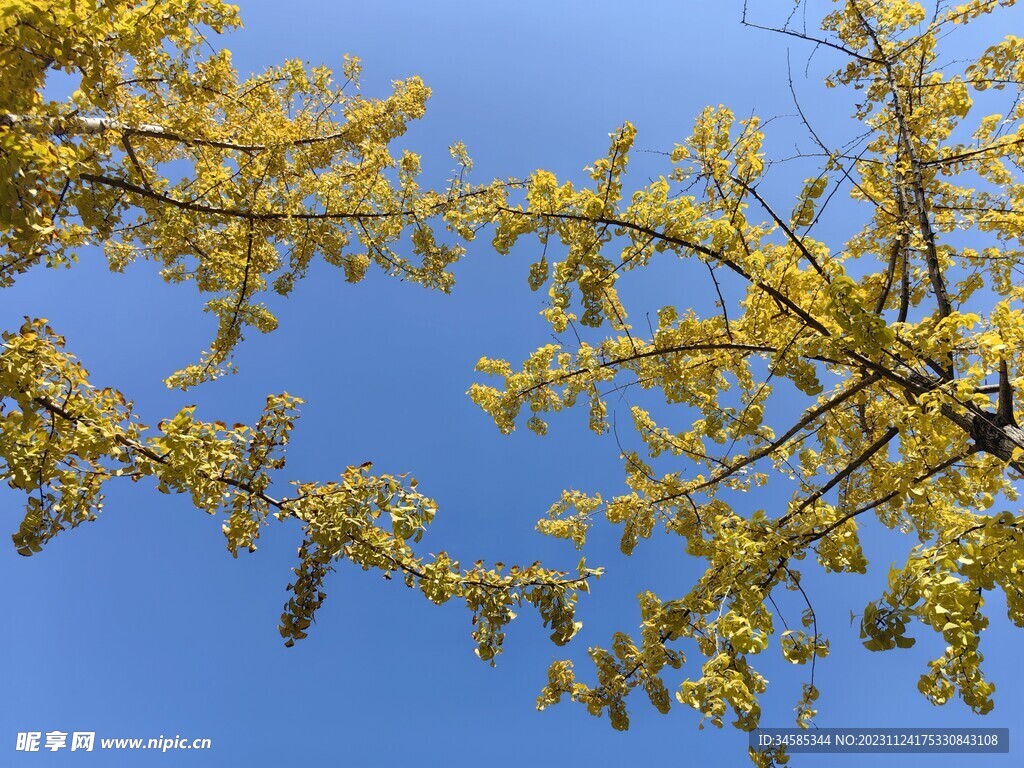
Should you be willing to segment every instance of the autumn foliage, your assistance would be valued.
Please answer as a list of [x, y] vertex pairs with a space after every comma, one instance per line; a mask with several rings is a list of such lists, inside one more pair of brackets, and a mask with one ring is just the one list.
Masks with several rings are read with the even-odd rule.
[[[552, 664], [538, 706], [569, 698], [627, 728], [627, 698], [637, 687], [664, 713], [673, 697], [719, 727], [730, 712], [738, 728], [756, 728], [766, 683], [755, 664], [775, 636], [784, 658], [808, 669], [796, 720], [806, 727], [815, 715], [814, 662], [830, 653], [800, 579], [810, 560], [829, 572], [862, 572], [869, 567], [857, 537], [866, 524], [898, 529], [909, 537], [906, 563], [890, 572], [888, 589], [862, 611], [861, 637], [873, 652], [909, 647], [920, 632], [939, 632], [948, 648], [922, 672], [918, 689], [936, 705], [958, 696], [978, 714], [991, 710], [993, 685], [981, 671], [986, 591], [1003, 591], [1012, 622], [1024, 627], [1024, 518], [1011, 510], [1024, 467], [1024, 438], [1014, 404], [1024, 382], [1024, 295], [1019, 283], [1024, 232], [1024, 39], [1009, 34], [959, 64], [943, 63], [942, 39], [985, 13], [1008, 13], [1013, 0], [981, 0], [933, 10], [910, 0], [837, 1], [815, 34], [743, 16], [751, 34], [787, 34], [795, 45], [826, 47], [844, 62], [824, 85], [855, 90], [864, 134], [853, 146], [830, 147], [806, 124], [819, 167], [785, 205], [767, 198], [763, 124], [722, 107], [707, 108], [666, 158], [663, 176], [631, 186], [626, 170], [637, 132], [629, 123], [612, 132], [608, 154], [588, 167], [590, 182], [577, 185], [541, 169], [525, 178], [477, 183], [464, 146], [452, 146], [456, 168], [444, 189], [420, 189], [420, 157], [388, 148], [423, 111], [430, 90], [414, 77], [379, 101], [359, 95], [357, 59], [340, 75], [294, 62], [239, 80], [226, 50], [204, 54], [198, 29], [220, 31], [239, 24], [235, 9], [216, 1], [68, 3], [0, 1], [0, 239], [0, 285], [38, 264], [68, 265], [83, 246], [102, 246], [114, 271], [140, 259], [156, 260], [170, 282], [191, 282], [219, 322], [216, 337], [194, 365], [169, 376], [169, 386], [194, 387], [231, 369], [231, 354], [249, 328], [270, 333], [277, 322], [259, 299], [267, 290], [286, 295], [316, 257], [338, 266], [353, 283], [373, 267], [433, 289], [453, 289], [451, 267], [484, 232], [498, 254], [531, 239], [542, 254], [527, 274], [559, 343], [545, 343], [520, 364], [482, 357], [470, 396], [506, 434], [521, 425], [545, 435], [548, 413], [585, 406], [594, 432], [608, 431], [608, 393], [631, 387], [659, 394], [675, 424], [636, 404], [630, 408], [639, 450], [622, 449], [626, 489], [611, 498], [568, 489], [537, 527], [582, 549], [599, 517], [621, 527], [621, 551], [631, 555], [658, 527], [682, 538], [687, 554], [704, 562], [704, 575], [681, 595], [640, 594], [640, 629], [590, 651], [597, 679], [587, 683], [568, 660]], [[188, 494], [197, 508], [224, 516], [229, 550], [252, 549], [268, 515], [297, 520], [306, 534], [280, 631], [289, 643], [306, 635], [331, 566], [342, 559], [400, 577], [435, 602], [463, 599], [473, 614], [478, 655], [493, 661], [515, 604], [532, 603], [561, 645], [576, 634], [575, 601], [600, 570], [463, 567], [446, 555], [425, 559], [412, 549], [436, 508], [409, 480], [349, 467], [333, 485], [296, 484], [287, 497], [270, 494], [301, 401], [274, 395], [254, 428], [201, 421], [188, 408], [150, 430], [140, 423], [122, 393], [94, 386], [45, 321], [33, 319], [6, 335], [0, 360], [0, 474], [28, 500], [15, 545], [27, 555], [61, 531], [97, 517], [103, 485], [117, 477], [151, 478], [160, 490]], [[686, 306], [626, 307], [616, 287], [633, 272], [669, 258], [699, 265], [719, 311], [703, 316]], [[812, 232], [837, 193], [853, 198], [858, 230], [844, 242], [825, 242]], [[772, 594], [790, 589], [804, 601], [801, 627], [779, 630]], [[787, 505], [758, 510], [752, 490], [772, 483], [792, 490]], [[73, 79], [76, 90], [67, 101], [47, 101], [41, 89], [53, 71]], [[985, 91], [1005, 92], [1005, 113], [979, 114], [974, 100]], [[639, 329], [628, 318], [652, 308], [657, 322]], [[752, 755], [765, 766], [785, 755]]]

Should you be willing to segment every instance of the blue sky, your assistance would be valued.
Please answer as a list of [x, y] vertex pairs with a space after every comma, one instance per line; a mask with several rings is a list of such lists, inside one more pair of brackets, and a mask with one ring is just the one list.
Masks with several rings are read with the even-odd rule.
[[[665, 717], [634, 695], [631, 730], [624, 734], [568, 703], [538, 714], [533, 705], [550, 661], [569, 655], [589, 675], [586, 648], [637, 626], [636, 592], [651, 587], [666, 597], [683, 594], [700, 572], [675, 539], [658, 533], [627, 559], [617, 552], [618, 530], [598, 525], [587, 555], [608, 573], [579, 607], [585, 629], [566, 650], [553, 647], [532, 610], [522, 609], [495, 670], [474, 658], [467, 611], [453, 603], [437, 608], [397, 582], [342, 566], [333, 576], [313, 634], [294, 648], [284, 649], [276, 628], [300, 533], [288, 523], [269, 527], [255, 556], [229, 557], [218, 521], [192, 509], [187, 500], [132, 484], [111, 486], [101, 520], [59, 537], [41, 554], [26, 559], [0, 547], [0, 591], [9, 616], [0, 670], [8, 692], [0, 704], [0, 748], [4, 765], [185, 766], [276, 766], [302, 762], [344, 766], [466, 765], [659, 764], [745, 765], [746, 734], [731, 728], [697, 730], [697, 715], [679, 704]], [[582, 409], [558, 416], [544, 439], [523, 430], [504, 438], [465, 395], [480, 355], [520, 360], [550, 337], [525, 273], [537, 250], [526, 242], [509, 256], [496, 256], [483, 237], [455, 269], [458, 285], [450, 297], [374, 275], [356, 287], [337, 271], [320, 264], [277, 309], [280, 330], [245, 342], [238, 357], [241, 373], [185, 393], [167, 391], [160, 379], [195, 358], [215, 330], [191, 287], [165, 285], [147, 263], [111, 275], [98, 252], [87, 252], [72, 271], [32, 271], [2, 295], [0, 328], [15, 328], [23, 315], [48, 317], [99, 383], [123, 389], [151, 424], [193, 402], [204, 419], [254, 422], [267, 394], [286, 390], [307, 400], [289, 452], [288, 479], [329, 480], [347, 465], [372, 460], [379, 471], [412, 472], [441, 509], [423, 544], [426, 551], [446, 550], [467, 563], [479, 558], [572, 567], [579, 557], [570, 545], [537, 535], [533, 525], [564, 487], [613, 493], [623, 486], [614, 437], [590, 434]], [[446, 146], [462, 139], [476, 162], [475, 177], [522, 176], [541, 166], [571, 179], [607, 149], [607, 134], [627, 119], [638, 126], [637, 148], [662, 152], [687, 136], [694, 116], [707, 104], [727, 104], [739, 114], [791, 115], [786, 40], [740, 26], [739, 2], [608, 2], [347, 2], [242, 0], [246, 28], [224, 39], [243, 73], [295, 57], [339, 67], [344, 52], [364, 59], [364, 93], [383, 96], [391, 80], [418, 74], [434, 89], [427, 114], [401, 143], [423, 154], [427, 180], [440, 184], [451, 168]], [[983, 640], [987, 672], [997, 683], [995, 711], [981, 720], [957, 701], [935, 709], [916, 692], [916, 680], [942, 643], [921, 627], [913, 651], [872, 654], [862, 648], [848, 617], [880, 594], [890, 562], [901, 562], [910, 542], [870, 524], [864, 536], [869, 575], [826, 576], [808, 564], [808, 586], [834, 653], [817, 667], [821, 726], [1013, 726], [1024, 700], [1019, 661], [1020, 633], [1008, 624], [998, 596], [988, 600], [993, 624]], [[210, 752], [13, 753], [16, 731], [57, 729], [119, 736], [211, 738]], [[635, 313], [665, 305], [708, 307], [707, 285], [672, 263], [624, 281], [624, 296]], [[792, 47], [796, 85], [818, 128], [835, 142], [854, 133], [847, 94], [825, 91], [818, 76], [832, 60], [818, 53], [804, 80], [805, 48]], [[758, 667], [773, 683], [763, 700], [765, 726], [789, 726], [804, 671], [783, 663], [774, 642]], [[962, 765], [962, 756], [838, 756], [798, 759], [796, 765]], [[1015, 9], [947, 41], [951, 58], [966, 55], [1022, 18]], [[781, 156], [806, 143], [797, 121], [784, 116], [771, 125], [770, 149]], [[784, 210], [810, 168], [785, 167], [772, 184]], [[638, 153], [631, 166], [638, 182], [663, 168], [658, 155]], [[1015, 744], [1010, 755], [975, 756], [970, 765], [1018, 765], [1021, 751]], [[23, 500], [5, 488], [0, 494], [12, 532]], [[762, 19], [776, 21], [792, 4], [763, 2]], [[766, 491], [752, 502], [770, 509], [785, 493]], [[818, 236], [847, 234], [844, 220]]]

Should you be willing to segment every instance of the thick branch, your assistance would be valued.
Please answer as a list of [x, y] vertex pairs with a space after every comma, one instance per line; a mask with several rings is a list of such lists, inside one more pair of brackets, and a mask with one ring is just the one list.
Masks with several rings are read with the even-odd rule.
[[59, 136], [87, 135], [100, 135], [109, 131], [119, 132], [125, 136], [134, 136], [162, 140], [190, 146], [200, 146], [249, 153], [256, 153], [276, 149], [296, 147], [344, 139], [348, 135], [345, 130], [322, 136], [306, 137], [273, 145], [263, 144], [250, 144], [186, 136], [155, 124], [128, 125], [112, 118], [90, 117], [55, 117], [28, 115], [0, 114], [0, 126], [19, 127], [31, 133]]
[[[821, 416], [833, 409], [880, 379], [878, 374], [869, 374], [855, 384], [805, 412], [803, 416], [783, 435], [768, 445], [716, 472], [707, 480], [695, 487], [688, 489], [687, 493], [695, 492], [719, 483], [745, 467], [769, 455], [786, 444], [801, 431]], [[658, 499], [656, 504], [680, 497], [681, 492]]]
[[[748, 353], [766, 353], [777, 352], [776, 348], [758, 345], [723, 342], [702, 342], [661, 348], [657, 348], [601, 363], [595, 368], [604, 369], [617, 367], [637, 360], [682, 352], [699, 351], [738, 351]], [[590, 372], [595, 369], [587, 368], [580, 368], [567, 372], [549, 380], [541, 382], [516, 393], [516, 398], [523, 397], [540, 388], [557, 384], [567, 380]]]
[[214, 206], [194, 201], [177, 199], [168, 195], [133, 184], [125, 180], [87, 173], [82, 173], [79, 178], [87, 182], [119, 189], [183, 209], [199, 213], [245, 219], [252, 221], [309, 220], [360, 220], [380, 218], [390, 218], [407, 215], [410, 211], [329, 212], [315, 213], [309, 212], [251, 211], [243, 209]]
[[939, 260], [934, 232], [929, 216], [927, 198], [921, 162], [917, 155], [900, 96], [899, 89], [891, 61], [888, 59], [874, 29], [862, 14], [856, 0], [851, 0], [851, 5], [866, 32], [872, 40], [880, 58], [875, 62], [882, 66], [892, 98], [892, 107], [897, 121], [900, 144], [911, 167], [912, 177], [912, 188], [914, 193], [919, 227], [925, 246], [925, 255], [930, 279], [936, 298], [939, 316], [943, 318], [950, 316], [952, 310]]
[[523, 215], [608, 225], [644, 234], [654, 239], [688, 249], [714, 259], [770, 295], [774, 299], [789, 309], [805, 323], [813, 328], [820, 334], [827, 337], [832, 335], [829, 330], [805, 310], [772, 286], [755, 278], [723, 253], [694, 242], [675, 237], [646, 226], [623, 220], [606, 216], [590, 217], [580, 214], [547, 212], [531, 212], [500, 206], [497, 210], [515, 215]]
[[779, 518], [778, 525], [781, 526], [790, 519], [813, 505], [828, 492], [866, 463], [869, 459], [892, 441], [899, 433], [895, 427], [889, 427], [886, 431], [858, 456], [849, 462], [846, 467], [835, 475], [825, 484], [817, 489], [800, 503], [797, 508]]
[[[803, 545], [812, 543], [824, 537], [850, 520], [864, 513], [873, 509], [903, 493], [903, 489], [897, 489], [859, 507], [843, 516], [820, 531], [806, 534], [802, 540]], [[956, 455], [912, 480], [910, 485], [914, 486], [938, 474], [976, 451], [976, 447]]]

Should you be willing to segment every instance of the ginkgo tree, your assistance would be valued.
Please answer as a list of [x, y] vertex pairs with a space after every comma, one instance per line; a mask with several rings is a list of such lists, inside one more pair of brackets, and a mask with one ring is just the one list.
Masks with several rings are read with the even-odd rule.
[[[168, 282], [194, 282], [218, 322], [216, 337], [198, 362], [168, 377], [167, 386], [189, 388], [231, 370], [231, 354], [247, 327], [268, 333], [277, 322], [258, 297], [269, 289], [286, 296], [316, 256], [342, 268], [346, 279], [357, 283], [373, 263], [394, 275], [447, 292], [453, 283], [448, 267], [463, 249], [436, 241], [429, 220], [438, 217], [450, 192], [423, 192], [418, 188], [419, 159], [408, 151], [395, 159], [388, 147], [422, 113], [429, 91], [418, 77], [394, 84], [393, 95], [378, 101], [358, 95], [359, 61], [347, 59], [342, 83], [326, 68], [309, 69], [297, 60], [240, 81], [227, 50], [204, 52], [205, 35], [239, 25], [236, 7], [214, 0], [92, 1], [0, 1], [0, 239], [0, 286], [37, 264], [71, 265], [81, 247], [101, 244], [115, 272], [139, 258], [157, 261]], [[436, 603], [462, 598], [472, 613], [477, 655], [493, 663], [516, 605], [535, 604], [558, 644], [575, 635], [574, 602], [593, 575], [581, 561], [576, 575], [532, 567], [464, 567], [445, 553], [423, 558], [412, 550], [437, 509], [410, 478], [371, 474], [369, 466], [348, 467], [335, 484], [295, 483], [288, 497], [270, 494], [271, 473], [284, 465], [283, 453], [301, 401], [286, 394], [269, 397], [264, 415], [254, 427], [202, 421], [187, 407], [152, 429], [139, 420], [130, 401], [116, 389], [97, 387], [45, 319], [29, 318], [20, 329], [5, 333], [0, 358], [0, 475], [27, 497], [27, 510], [13, 541], [21, 555], [36, 553], [57, 534], [97, 517], [108, 480], [154, 478], [159, 491], [189, 494], [198, 510], [228, 515], [223, 528], [231, 554], [252, 549], [269, 516], [300, 521], [305, 535], [279, 630], [289, 645], [305, 636], [324, 597], [324, 579], [340, 559], [402, 578]], [[46, 98], [45, 87], [55, 75], [75, 90], [66, 102]], [[405, 235], [413, 260], [398, 255], [393, 245]]]
[[[240, 82], [225, 51], [200, 55], [201, 30], [235, 26], [235, 9], [216, 2], [6, 2], [0, 3], [4, 82], [0, 92], [4, 247], [0, 278], [8, 284], [34, 264], [65, 265], [86, 244], [102, 244], [114, 270], [140, 258], [161, 262], [165, 280], [195, 282], [220, 326], [200, 361], [167, 379], [170, 386], [192, 387], [227, 370], [245, 328], [272, 331], [276, 321], [258, 300], [264, 290], [286, 293], [318, 255], [357, 281], [371, 264], [431, 288], [452, 289], [450, 267], [484, 231], [501, 254], [526, 237], [539, 241], [543, 255], [529, 269], [529, 286], [548, 291], [544, 315], [560, 342], [542, 345], [521, 364], [483, 357], [470, 396], [506, 433], [521, 425], [545, 435], [547, 414], [585, 403], [594, 432], [609, 430], [608, 397], [631, 387], [659, 397], [665, 408], [630, 407], [640, 450], [622, 450], [626, 490], [613, 498], [567, 489], [537, 527], [582, 549], [598, 517], [622, 527], [621, 550], [630, 555], [659, 527], [682, 538], [687, 554], [705, 562], [704, 575], [681, 595], [640, 594], [640, 634], [615, 633], [609, 649], [591, 648], [597, 682], [583, 682], [569, 660], [552, 664], [538, 707], [570, 698], [628, 728], [627, 697], [638, 687], [664, 713], [674, 697], [720, 727], [731, 710], [740, 729], [756, 728], [766, 681], [755, 665], [775, 635], [784, 658], [810, 670], [797, 706], [797, 723], [807, 727], [815, 715], [814, 662], [830, 652], [801, 579], [809, 556], [828, 572], [863, 572], [869, 567], [857, 534], [871, 520], [914, 537], [904, 566], [891, 570], [887, 591], [861, 612], [861, 637], [873, 652], [910, 647], [920, 626], [942, 635], [947, 650], [924, 669], [918, 688], [935, 705], [957, 697], [978, 714], [990, 711], [994, 686], [982, 673], [985, 592], [1002, 590], [1012, 623], [1024, 626], [1024, 517], [1010, 510], [1024, 469], [1024, 436], [1014, 412], [1024, 375], [1020, 274], [1024, 231], [1024, 39], [1010, 35], [956, 64], [941, 57], [945, 35], [990, 13], [1011, 13], [1012, 0], [929, 6], [907, 0], [837, 0], [816, 33], [743, 15], [746, 26], [834, 52], [844, 63], [824, 85], [855, 90], [863, 135], [843, 147], [829, 146], [804, 118], [818, 167], [787, 203], [766, 191], [765, 125], [718, 106], [697, 115], [691, 135], [672, 150], [663, 176], [631, 188], [625, 171], [637, 131], [628, 123], [612, 133], [609, 154], [589, 167], [591, 184], [577, 185], [542, 169], [525, 178], [474, 183], [464, 147], [453, 146], [457, 168], [446, 189], [422, 191], [415, 154], [393, 158], [387, 145], [424, 111], [427, 88], [413, 78], [380, 102], [348, 94], [359, 67], [350, 59], [342, 86], [326, 71], [292, 63]], [[0, 364], [2, 474], [28, 497], [28, 513], [14, 541], [21, 552], [33, 552], [59, 531], [95, 517], [103, 483], [118, 476], [153, 477], [161, 489], [189, 493], [198, 509], [225, 513], [229, 549], [252, 548], [267, 515], [298, 519], [307, 531], [281, 634], [301, 639], [323, 597], [322, 581], [336, 559], [400, 574], [436, 602], [463, 597], [474, 614], [479, 654], [493, 660], [514, 603], [532, 602], [561, 644], [576, 634], [575, 599], [599, 570], [464, 569], [444, 556], [420, 559], [411, 548], [435, 510], [410, 481], [349, 467], [338, 484], [299, 484], [287, 499], [269, 495], [299, 401], [273, 396], [255, 428], [204, 422], [185, 409], [147, 435], [121, 393], [95, 387], [44, 320], [31, 320], [5, 338]], [[685, 304], [661, 307], [647, 335], [633, 326], [616, 286], [631, 273], [671, 258], [702, 265], [718, 311], [703, 315]], [[840, 192], [852, 198], [859, 228], [844, 242], [827, 242], [811, 233]], [[802, 628], [778, 630], [774, 595], [789, 590], [803, 600]], [[67, 102], [46, 101], [42, 85], [54, 70], [73, 78], [77, 89]], [[759, 510], [752, 489], [770, 484], [792, 489], [786, 505]], [[980, 114], [974, 102], [986, 90], [1007, 95], [1003, 113]], [[751, 753], [761, 765], [785, 761], [785, 753]]]
[[[752, 662], [777, 631], [773, 591], [803, 592], [801, 562], [811, 555], [827, 571], [862, 572], [868, 567], [857, 534], [869, 515], [916, 538], [905, 565], [890, 572], [888, 590], [862, 613], [861, 633], [870, 651], [910, 647], [916, 622], [940, 633], [948, 646], [920, 677], [919, 690], [936, 705], [958, 695], [976, 713], [991, 710], [993, 685], [982, 674], [979, 638], [986, 624], [984, 592], [1001, 589], [1013, 623], [1024, 626], [1024, 517], [992, 506], [1015, 501], [1024, 461], [1024, 433], [1016, 423], [1014, 403], [1022, 383], [1021, 240], [1024, 230], [1020, 173], [1024, 147], [1024, 39], [1009, 35], [956, 68], [943, 62], [937, 45], [948, 31], [1013, 2], [977, 2], [928, 10], [917, 2], [847, 0], [823, 18], [821, 37], [788, 27], [768, 28], [843, 53], [846, 62], [825, 84], [857, 89], [864, 136], [846, 148], [829, 147], [807, 126], [823, 164], [784, 211], [760, 187], [769, 168], [758, 118], [739, 120], [724, 106], [699, 114], [692, 135], [673, 150], [665, 175], [625, 196], [625, 170], [636, 130], [629, 124], [613, 134], [609, 154], [591, 167], [592, 186], [577, 186], [540, 170], [520, 185], [494, 184], [488, 196], [467, 196], [460, 207], [465, 221], [493, 223], [499, 252], [530, 235], [545, 245], [545, 256], [530, 268], [531, 286], [549, 289], [547, 316], [556, 334], [576, 325], [609, 330], [600, 341], [542, 345], [521, 366], [483, 357], [477, 369], [501, 382], [476, 384], [470, 395], [508, 433], [528, 409], [527, 427], [545, 434], [544, 414], [586, 402], [593, 431], [608, 430], [606, 395], [625, 386], [658, 391], [689, 423], [681, 432], [656, 422], [649, 411], [633, 405], [632, 416], [644, 452], [623, 450], [627, 493], [609, 498], [568, 490], [538, 527], [582, 547], [597, 516], [622, 526], [621, 550], [629, 554], [659, 526], [684, 538], [687, 553], [707, 561], [706, 571], [688, 593], [666, 597], [641, 594], [641, 635], [616, 634], [609, 650], [592, 648], [598, 683], [580, 682], [570, 661], [555, 662], [538, 704], [543, 708], [567, 696], [627, 728], [626, 697], [639, 687], [662, 712], [670, 708], [664, 669], [684, 666], [683, 640], [703, 657], [674, 695], [718, 726], [731, 709], [740, 728], [756, 727], [766, 683]], [[631, 328], [615, 287], [628, 273], [670, 256], [698, 261], [710, 268], [709, 289], [720, 297], [718, 313], [703, 317], [684, 305], [663, 307], [648, 337]], [[814, 660], [829, 653], [808, 600], [801, 629], [781, 632], [781, 653], [813, 670], [796, 710], [804, 726], [815, 714]], [[837, 190], [847, 190], [863, 213], [862, 226], [846, 243], [826, 243], [809, 233]], [[747, 491], [769, 483], [788, 483], [794, 491], [782, 509], [756, 509]], [[992, 89], [1011, 90], [1006, 114], [972, 114], [972, 94]], [[792, 423], [773, 417], [782, 397], [790, 408], [802, 395], [807, 405]], [[679, 457], [679, 469], [659, 475], [652, 461], [662, 453]], [[562, 259], [548, 263], [549, 246], [561, 247]], [[719, 287], [727, 277], [738, 287], [734, 294]], [[768, 27], [744, 15], [748, 26]]]

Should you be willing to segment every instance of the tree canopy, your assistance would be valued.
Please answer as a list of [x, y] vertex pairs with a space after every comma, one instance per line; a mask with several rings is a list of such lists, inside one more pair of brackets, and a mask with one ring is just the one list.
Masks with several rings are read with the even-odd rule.
[[[637, 687], [664, 713], [674, 698], [719, 727], [730, 713], [741, 730], [756, 728], [766, 682], [755, 663], [775, 635], [785, 659], [808, 668], [795, 719], [806, 728], [816, 714], [815, 662], [830, 652], [802, 583], [809, 558], [826, 571], [860, 573], [869, 568], [857, 534], [872, 519], [909, 537], [907, 560], [889, 573], [888, 589], [861, 612], [861, 637], [872, 652], [908, 648], [925, 626], [942, 636], [947, 649], [922, 672], [918, 690], [935, 705], [957, 697], [978, 714], [991, 710], [994, 684], [982, 674], [985, 592], [1003, 591], [1012, 623], [1024, 626], [1024, 517], [1012, 511], [1024, 467], [1024, 436], [1014, 406], [1024, 381], [1021, 267], [1024, 226], [1024, 39], [1008, 34], [965, 62], [942, 56], [947, 34], [989, 13], [1007, 13], [1014, 0], [981, 0], [932, 8], [907, 0], [837, 0], [818, 30], [743, 13], [746, 26], [840, 54], [845, 62], [824, 84], [855, 92], [863, 134], [841, 148], [824, 143], [799, 106], [817, 169], [783, 207], [762, 186], [775, 162], [762, 148], [769, 125], [719, 105], [696, 116], [691, 134], [666, 154], [664, 175], [633, 185], [626, 172], [637, 129], [627, 123], [611, 133], [608, 154], [589, 166], [590, 185], [576, 185], [541, 169], [526, 178], [476, 183], [466, 147], [453, 144], [454, 172], [442, 190], [420, 189], [418, 156], [388, 148], [424, 110], [429, 89], [414, 77], [379, 101], [358, 94], [359, 62], [350, 58], [339, 84], [331, 72], [292, 61], [243, 81], [226, 52], [204, 49], [205, 35], [238, 25], [236, 9], [218, 2], [0, 2], [0, 151], [5, 171], [0, 178], [0, 283], [9, 285], [34, 265], [71, 266], [80, 248], [102, 244], [112, 270], [152, 258], [169, 282], [194, 282], [218, 322], [217, 334], [197, 363], [168, 377], [168, 386], [191, 388], [232, 369], [231, 356], [248, 328], [270, 333], [277, 321], [259, 298], [269, 289], [285, 296], [318, 256], [357, 282], [372, 265], [430, 289], [453, 290], [452, 266], [484, 234], [499, 254], [532, 237], [543, 254], [529, 269], [529, 285], [549, 297], [543, 313], [556, 337], [518, 365], [483, 356], [470, 396], [506, 434], [522, 424], [543, 436], [546, 415], [581, 404], [595, 433], [609, 432], [608, 399], [624, 390], [644, 392], [661, 405], [629, 408], [640, 450], [622, 448], [625, 491], [613, 497], [567, 489], [537, 526], [582, 548], [600, 516], [620, 527], [623, 553], [639, 552], [658, 527], [680, 537], [688, 555], [703, 561], [704, 575], [679, 595], [640, 594], [640, 633], [616, 633], [607, 648], [591, 648], [596, 682], [557, 660], [537, 703], [542, 709], [567, 697], [627, 729], [627, 698]], [[188, 493], [199, 510], [225, 514], [228, 550], [252, 549], [268, 516], [298, 520], [306, 535], [280, 629], [289, 644], [307, 635], [333, 563], [343, 560], [399, 576], [437, 603], [463, 598], [473, 615], [477, 654], [493, 663], [516, 604], [532, 603], [560, 645], [577, 634], [576, 599], [601, 572], [581, 561], [576, 574], [531, 567], [463, 567], [445, 553], [425, 558], [412, 549], [437, 509], [410, 480], [349, 466], [336, 484], [297, 483], [287, 498], [270, 492], [301, 400], [274, 394], [255, 427], [203, 421], [187, 408], [148, 431], [123, 393], [95, 385], [44, 319], [5, 334], [0, 363], [0, 475], [26, 495], [27, 513], [13, 541], [23, 555], [36, 552], [57, 533], [97, 517], [106, 481], [151, 478], [162, 492]], [[702, 315], [689, 306], [627, 307], [616, 288], [634, 272], [671, 257], [701, 264], [718, 311]], [[814, 234], [848, 194], [856, 228], [846, 241], [830, 242]], [[788, 590], [803, 601], [800, 628], [783, 625], [775, 599]], [[758, 508], [756, 489], [772, 483], [792, 490], [783, 508]], [[51, 100], [44, 86], [58, 72], [76, 88], [69, 100]], [[657, 319], [640, 327], [630, 320], [653, 308]], [[786, 755], [752, 754], [764, 766]]]
[[[417, 77], [395, 84], [392, 96], [378, 101], [347, 93], [359, 76], [359, 62], [349, 58], [342, 84], [325, 68], [308, 69], [298, 60], [240, 81], [227, 51], [203, 52], [204, 35], [238, 25], [237, 9], [223, 2], [3, 2], [0, 47], [6, 81], [0, 92], [0, 141], [5, 171], [0, 187], [4, 245], [0, 275], [6, 285], [34, 264], [70, 265], [86, 245], [102, 245], [114, 271], [139, 258], [157, 260], [167, 281], [195, 283], [218, 321], [217, 335], [199, 362], [168, 377], [167, 386], [192, 387], [231, 369], [230, 356], [248, 326], [267, 333], [277, 322], [256, 297], [269, 288], [286, 295], [315, 255], [342, 268], [349, 281], [359, 281], [372, 262], [406, 279], [447, 291], [453, 281], [446, 268], [463, 249], [436, 242], [428, 219], [441, 216], [444, 194], [418, 190], [418, 157], [407, 152], [396, 160], [387, 147], [423, 109], [429, 91]], [[96, 386], [43, 319], [27, 319], [21, 329], [5, 334], [0, 363], [3, 426], [0, 435], [3, 478], [27, 495], [27, 511], [13, 542], [21, 554], [35, 553], [56, 534], [98, 516], [104, 484], [115, 477], [154, 477], [160, 492], [188, 493], [199, 510], [229, 515], [223, 529], [231, 553], [254, 548], [268, 516], [300, 520], [306, 534], [280, 628], [288, 643], [304, 637], [324, 596], [323, 581], [337, 559], [400, 576], [436, 603], [462, 597], [471, 611], [478, 656], [490, 661], [500, 650], [512, 606], [525, 601], [537, 606], [556, 643], [564, 643], [577, 631], [573, 605], [593, 574], [581, 561], [577, 575], [552, 572], [537, 565], [500, 571], [478, 563], [467, 569], [445, 554], [423, 559], [412, 550], [437, 506], [417, 492], [412, 478], [370, 475], [370, 466], [348, 467], [336, 484], [297, 483], [288, 498], [270, 496], [271, 473], [284, 465], [283, 453], [301, 400], [283, 393], [269, 397], [263, 418], [253, 427], [201, 421], [187, 407], [147, 432], [122, 392]], [[56, 72], [73, 79], [76, 90], [66, 102], [47, 99], [45, 81]], [[407, 229], [415, 265], [391, 247]]]

